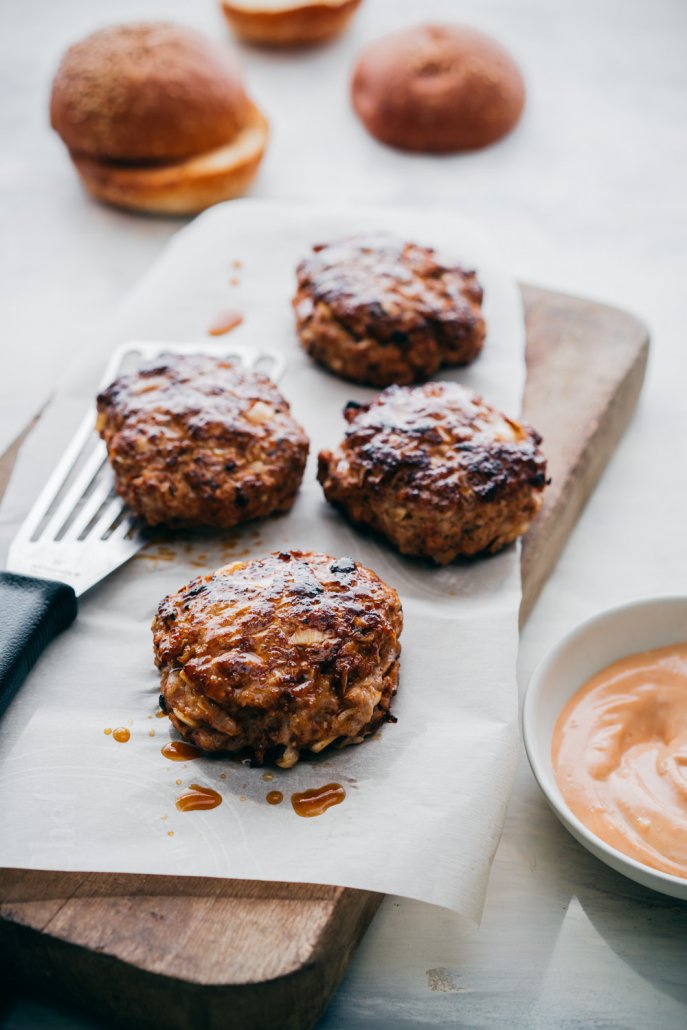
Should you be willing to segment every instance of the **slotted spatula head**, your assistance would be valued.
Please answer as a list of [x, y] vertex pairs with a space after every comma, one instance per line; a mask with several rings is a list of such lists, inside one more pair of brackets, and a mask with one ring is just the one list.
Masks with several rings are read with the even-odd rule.
[[[69, 584], [78, 596], [117, 568], [143, 547], [147, 539], [145, 529], [117, 495], [104, 444], [95, 431], [96, 410], [94, 404], [9, 547], [7, 567], [9, 571], [41, 579], [56, 580]], [[221, 343], [173, 344], [137, 342], [123, 345], [114, 352], [100, 387], [108, 386], [118, 375], [132, 371], [151, 361], [177, 354], [207, 353], [239, 363], [245, 368], [263, 372], [277, 382], [283, 371], [283, 360], [279, 355], [263, 350]]]

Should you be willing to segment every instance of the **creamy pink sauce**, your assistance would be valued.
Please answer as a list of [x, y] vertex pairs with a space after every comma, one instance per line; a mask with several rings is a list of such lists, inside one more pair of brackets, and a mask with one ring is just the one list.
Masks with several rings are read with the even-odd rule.
[[613, 847], [645, 865], [687, 879], [687, 643], [633, 654], [599, 671], [571, 698], [557, 720], [552, 739], [552, 761], [556, 779], [568, 807], [594, 834]]

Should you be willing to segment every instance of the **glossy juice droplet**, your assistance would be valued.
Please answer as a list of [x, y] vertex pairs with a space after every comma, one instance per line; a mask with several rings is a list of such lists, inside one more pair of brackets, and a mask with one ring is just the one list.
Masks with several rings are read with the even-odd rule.
[[267, 793], [266, 798], [267, 803], [271, 805], [276, 805], [280, 804], [283, 800], [283, 792], [276, 790], [274, 790]]
[[105, 735], [111, 735], [112, 733], [112, 728], [108, 727], [103, 730]]
[[191, 784], [188, 789], [181, 794], [176, 800], [176, 808], [183, 812], [212, 809], [218, 806], [222, 803], [222, 797], [218, 792], [211, 788], [196, 784]]
[[208, 328], [208, 333], [213, 336], [223, 335], [234, 329], [243, 322], [243, 315], [239, 312], [235, 310], [227, 310], [219, 313]]
[[112, 732], [112, 736], [117, 742], [124, 743], [130, 740], [130, 730], [126, 727], [116, 727]]
[[330, 808], [341, 803], [346, 797], [345, 789], [339, 784], [331, 783], [320, 788], [316, 788], [293, 794], [290, 800], [297, 815], [304, 817], [312, 817], [321, 815]]
[[161, 750], [161, 754], [166, 758], [172, 761], [187, 761], [202, 757], [202, 751], [193, 745], [182, 741], [169, 741]]

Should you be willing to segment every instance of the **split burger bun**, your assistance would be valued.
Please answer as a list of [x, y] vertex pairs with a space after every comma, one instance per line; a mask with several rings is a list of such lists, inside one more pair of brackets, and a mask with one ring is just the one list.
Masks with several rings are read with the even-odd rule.
[[315, 44], [334, 37], [344, 30], [362, 0], [222, 0], [222, 7], [226, 18], [235, 34], [248, 42], [271, 46], [298, 46]]
[[386, 144], [405, 150], [428, 153], [443, 153], [478, 149], [493, 143], [511, 131], [519, 120], [524, 105], [525, 91], [522, 75], [510, 54], [490, 37], [466, 26], [429, 24], [403, 29], [374, 42], [362, 52], [355, 69], [352, 82], [352, 103], [359, 117], [371, 135]]
[[268, 122], [245, 93], [240, 68], [231, 53], [190, 28], [165, 22], [124, 24], [97, 31], [71, 47], [64, 56], [53, 82], [50, 109], [51, 123], [64, 142], [86, 189], [96, 198], [129, 209], [178, 214], [197, 212], [215, 203], [242, 194], [256, 175], [268, 138]]

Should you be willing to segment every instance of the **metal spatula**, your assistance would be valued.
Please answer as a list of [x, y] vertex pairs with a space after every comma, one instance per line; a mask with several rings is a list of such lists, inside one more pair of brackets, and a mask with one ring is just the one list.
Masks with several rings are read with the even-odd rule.
[[[146, 531], [117, 495], [104, 444], [94, 432], [96, 413], [93, 405], [9, 547], [6, 573], [0, 573], [0, 712], [5, 708], [48, 643], [74, 620], [77, 612], [76, 598], [120, 566], [146, 544]], [[114, 352], [103, 378], [102, 389], [120, 374], [131, 371], [148, 362], [171, 354], [208, 352], [263, 372], [277, 382], [283, 371], [283, 358], [271, 352], [238, 346], [202, 343], [172, 344], [137, 342], [123, 345]]]

